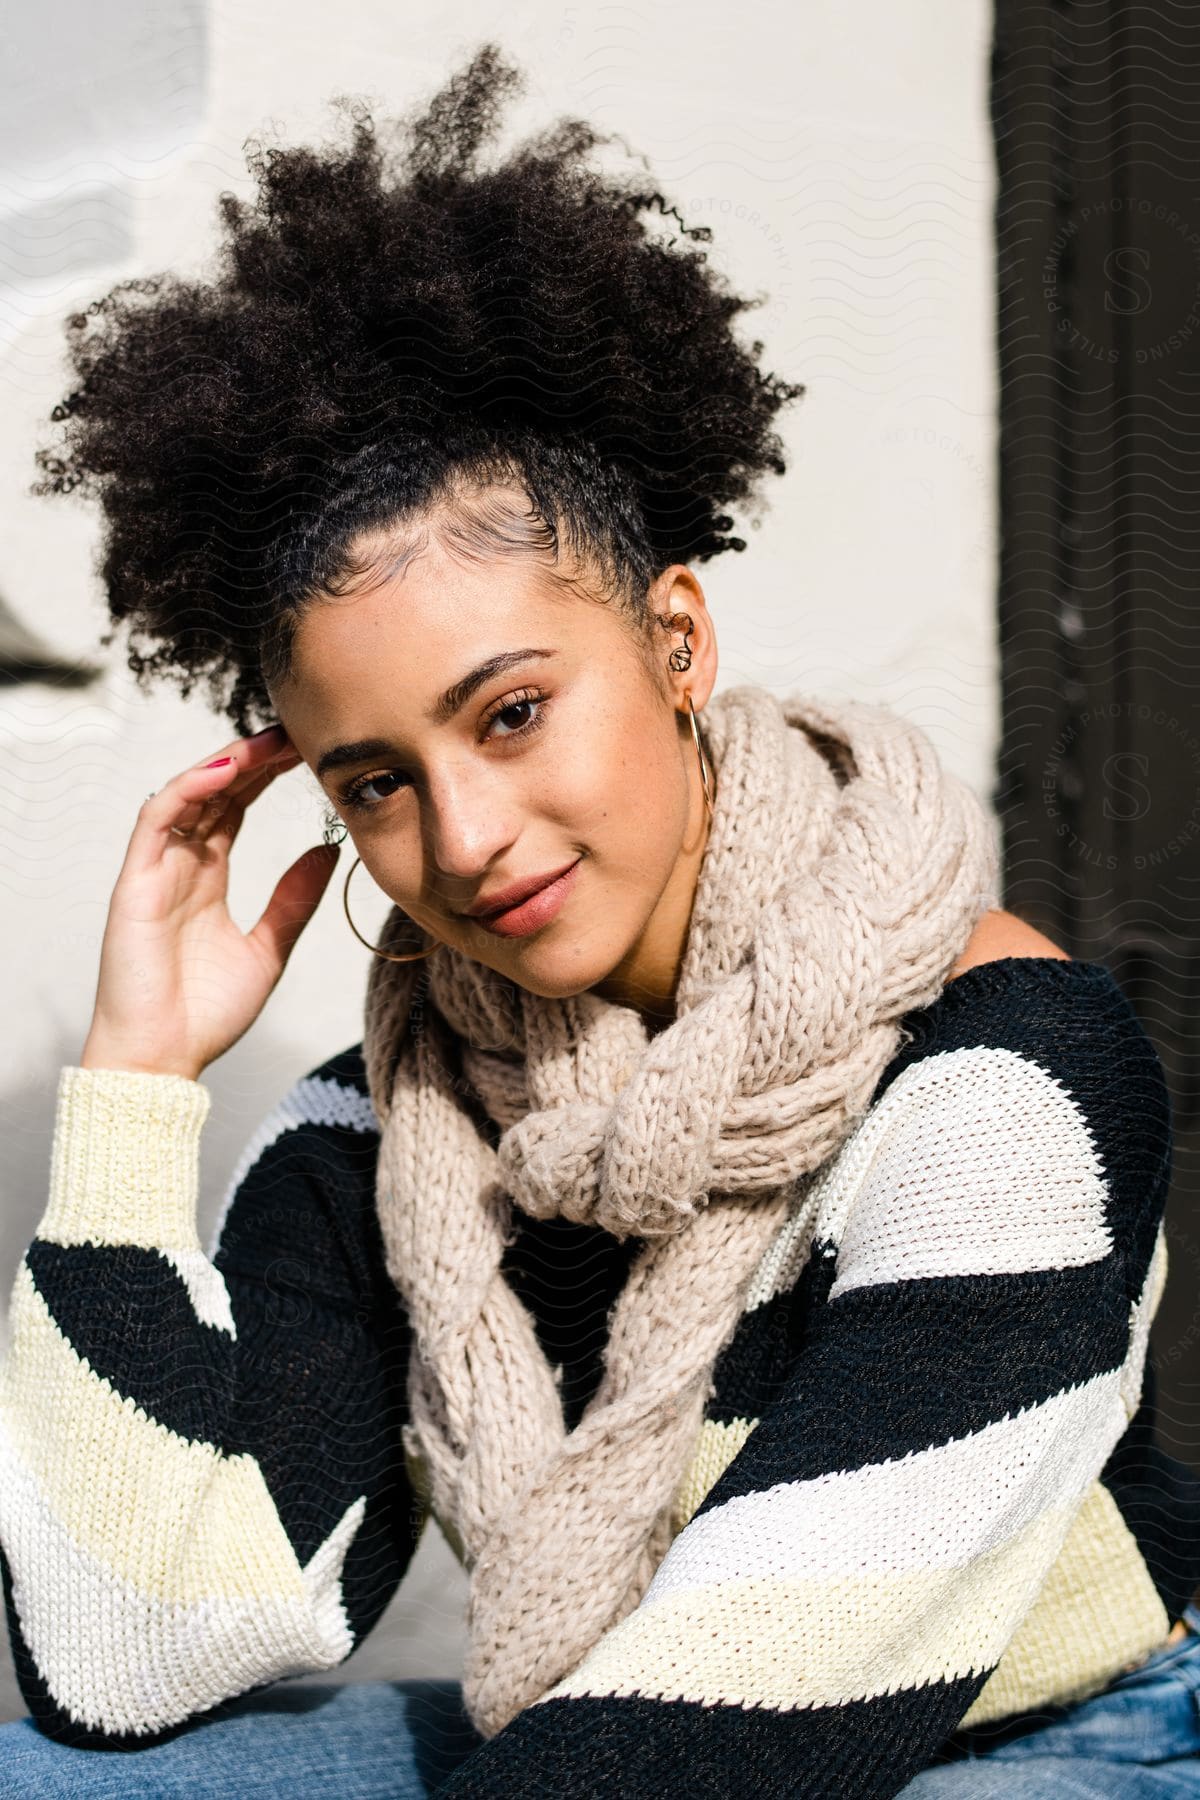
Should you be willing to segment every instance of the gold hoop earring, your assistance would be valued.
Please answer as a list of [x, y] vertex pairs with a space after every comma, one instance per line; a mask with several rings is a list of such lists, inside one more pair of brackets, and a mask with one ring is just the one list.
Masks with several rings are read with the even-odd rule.
[[348, 892], [351, 877], [361, 858], [357, 856], [347, 875], [344, 890], [344, 908], [349, 925], [356, 938], [377, 956], [395, 962], [405, 962], [421, 959], [441, 947], [441, 940], [436, 940], [428, 949], [411, 953], [399, 955], [382, 951], [372, 945], [357, 931], [350, 914], [348, 900]]
[[689, 709], [691, 727], [699, 762], [704, 800], [709, 818], [713, 816], [713, 786], [710, 766], [702, 744], [690, 690], [684, 690]]

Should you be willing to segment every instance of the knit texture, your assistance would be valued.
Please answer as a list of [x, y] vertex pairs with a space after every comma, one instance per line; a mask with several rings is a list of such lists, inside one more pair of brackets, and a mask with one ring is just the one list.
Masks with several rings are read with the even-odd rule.
[[[472, 1572], [463, 1693], [476, 1726], [490, 1736], [576, 1666], [602, 1635], [636, 1607], [672, 1539], [672, 1505], [711, 1390], [712, 1368], [743, 1310], [747, 1285], [787, 1213], [796, 1180], [826, 1162], [862, 1114], [898, 1043], [900, 1014], [933, 999], [995, 893], [996, 855], [989, 817], [966, 785], [943, 770], [924, 732], [884, 707], [789, 698], [747, 685], [716, 696], [703, 715], [717, 792], [669, 1027], [651, 1040], [637, 1012], [587, 993], [557, 1001], [534, 994], [447, 945], [425, 963], [374, 962], [369, 983], [365, 1056], [373, 1103], [383, 1125], [376, 1192], [389, 1264], [414, 1328], [406, 1443], [438, 1517]], [[536, 1219], [560, 1216], [644, 1240], [611, 1318], [602, 1378], [581, 1419], [568, 1433], [557, 1386], [529, 1315], [501, 1273], [513, 1205]], [[393, 908], [381, 942], [398, 945], [406, 916]], [[455, 1074], [501, 1133], [494, 1145]]]
[[[751, 1282], [675, 1501], [672, 1543], [640, 1605], [600, 1640], [575, 1672], [466, 1759], [442, 1800], [652, 1800], [683, 1793], [719, 1800], [884, 1800], [958, 1749], [1093, 1693], [1162, 1644], [1200, 1580], [1200, 1480], [1156, 1443], [1152, 1321], [1167, 1272], [1162, 1219], [1171, 1159], [1170, 1110], [1160, 1061], [1121, 990], [1102, 964], [1013, 957], [970, 969], [901, 1021], [901, 1043], [860, 1123], [831, 1160], [807, 1179]], [[190, 1727], [225, 1699], [303, 1671], [320, 1680], [372, 1632], [404, 1574], [425, 1512], [407, 1477], [402, 1439], [410, 1327], [385, 1263], [375, 1199], [380, 1132], [358, 1044], [313, 1068], [248, 1132], [209, 1253], [194, 1245], [198, 1139], [209, 1091], [176, 1077], [63, 1069], [54, 1123], [53, 1202], [21, 1264], [10, 1307], [11, 1347], [0, 1372], [0, 1547], [14, 1657], [26, 1706], [64, 1744], [132, 1750]], [[607, 1318], [639, 1247], [597, 1226], [515, 1212], [502, 1264], [560, 1378], [566, 1422], [579, 1420], [600, 1379]]]

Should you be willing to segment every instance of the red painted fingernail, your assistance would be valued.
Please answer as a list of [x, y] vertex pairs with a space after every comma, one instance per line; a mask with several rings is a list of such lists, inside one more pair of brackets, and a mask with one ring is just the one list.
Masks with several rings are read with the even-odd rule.
[[227, 756], [222, 758], [217, 759], [203, 766], [209, 768], [226, 765], [233, 761], [232, 757]]

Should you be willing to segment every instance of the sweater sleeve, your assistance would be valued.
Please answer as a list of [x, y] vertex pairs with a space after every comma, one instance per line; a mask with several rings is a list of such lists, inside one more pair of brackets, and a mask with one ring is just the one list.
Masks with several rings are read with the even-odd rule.
[[0, 1376], [0, 1542], [9, 1628], [21, 1694], [42, 1731], [76, 1747], [140, 1748], [168, 1737], [219, 1703], [286, 1676], [338, 1665], [378, 1618], [405, 1569], [419, 1528], [406, 1481], [394, 1395], [403, 1394], [407, 1336], [395, 1295], [369, 1273], [382, 1267], [364, 1236], [373, 1138], [366, 1118], [339, 1119], [322, 1091], [350, 1092], [306, 1077], [255, 1134], [236, 1175], [216, 1255], [203, 1253], [196, 1228], [199, 1140], [211, 1103], [207, 1088], [181, 1077], [65, 1067], [59, 1075], [48, 1207], [18, 1271], [10, 1304], [10, 1344]]
[[[1160, 1218], [1170, 1146], [1161, 1144], [1165, 1088], [1154, 1050], [1147, 1039], [1107, 1090], [1104, 1142], [1130, 1165], [1105, 1167], [1089, 1124], [1091, 1102], [1023, 1053], [973, 1046], [926, 1058], [895, 1081], [821, 1180], [810, 1277], [826, 1292], [795, 1333], [784, 1385], [668, 1551], [640, 1605], [596, 1644], [580, 1666], [465, 1761], [441, 1792], [445, 1796], [649, 1800], [666, 1792], [732, 1797], [894, 1796], [932, 1762], [982, 1690], [1055, 1562], [1072, 1522], [1138, 1405], [1149, 1325], [1166, 1270]], [[1146, 1167], [1148, 1140], [1162, 1164], [1150, 1185], [1128, 1177]]]

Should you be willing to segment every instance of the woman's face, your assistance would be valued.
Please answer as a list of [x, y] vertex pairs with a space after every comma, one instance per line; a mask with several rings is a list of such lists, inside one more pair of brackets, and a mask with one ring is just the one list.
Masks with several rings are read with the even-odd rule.
[[[707, 818], [684, 690], [699, 714], [716, 680], [716, 645], [702, 590], [687, 567], [675, 564], [655, 581], [648, 598], [655, 611], [690, 613], [692, 661], [686, 673], [669, 671], [666, 659], [684, 635], [656, 627], [651, 654], [661, 658], [662, 686], [656, 690], [630, 625], [614, 605], [555, 588], [538, 557], [512, 551], [480, 561], [449, 553], [432, 528], [422, 549], [378, 587], [313, 603], [300, 622], [289, 681], [271, 692], [280, 721], [348, 826], [355, 850], [376, 882], [424, 931], [542, 996], [561, 997], [590, 989], [667, 1021], [707, 832]], [[492, 930], [466, 910], [515, 884], [570, 867], [550, 916], [511, 915]], [[480, 680], [474, 673], [495, 658], [513, 659]]]

